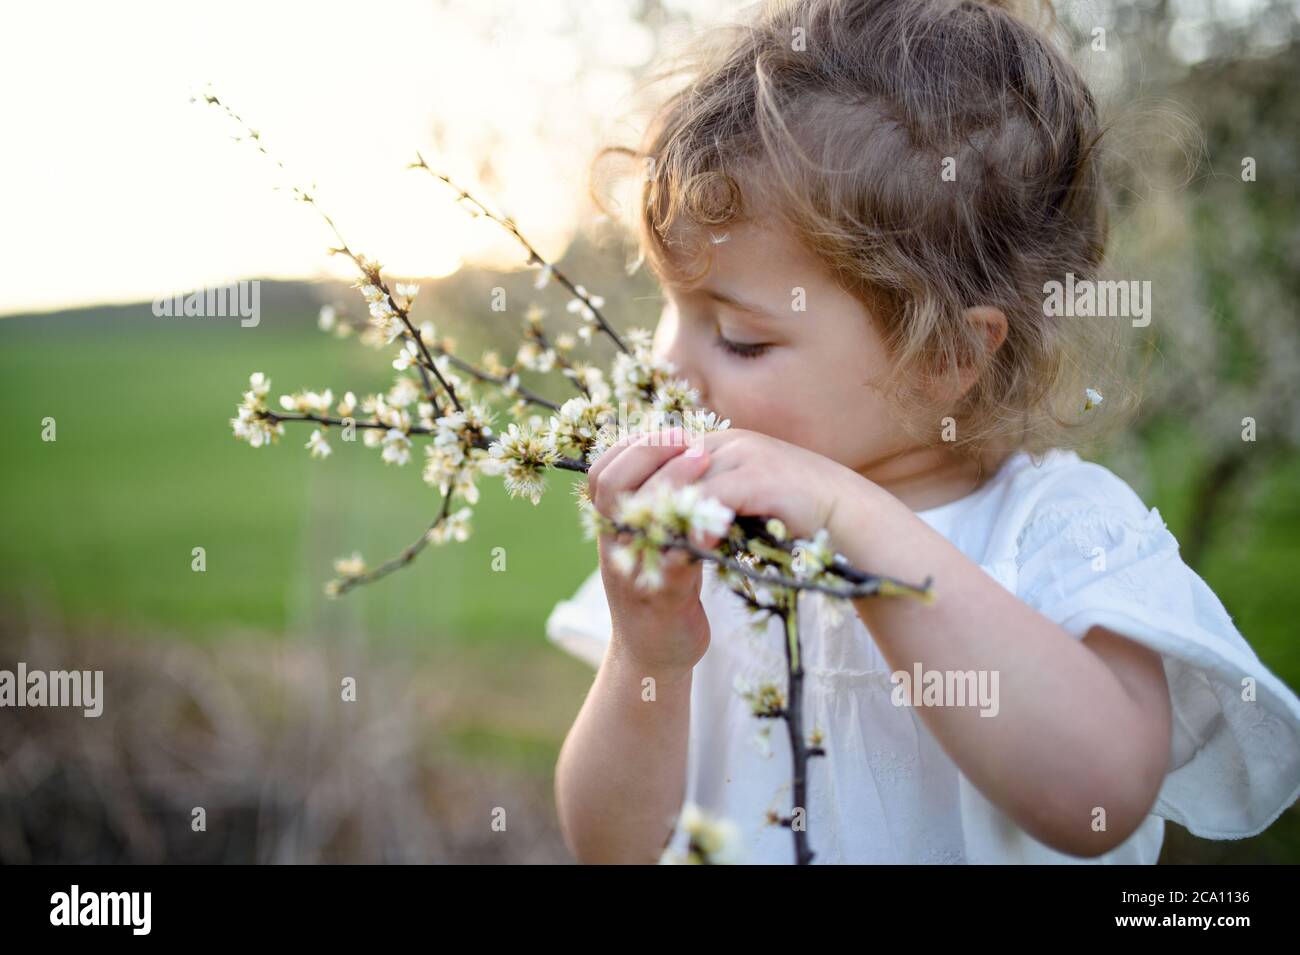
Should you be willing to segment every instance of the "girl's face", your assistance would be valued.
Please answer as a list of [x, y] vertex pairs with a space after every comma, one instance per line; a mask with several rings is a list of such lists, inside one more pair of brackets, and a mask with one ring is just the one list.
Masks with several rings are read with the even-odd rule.
[[882, 394], [871, 383], [888, 370], [888, 351], [865, 306], [839, 287], [827, 271], [784, 229], [747, 223], [728, 226], [726, 240], [713, 246], [715, 258], [710, 273], [692, 290], [665, 283], [666, 304], [654, 336], [654, 354], [675, 364], [678, 374], [698, 389], [703, 406], [730, 420], [732, 427], [760, 432], [821, 454], [870, 477], [875, 465], [909, 449], [915, 442], [905, 434]]

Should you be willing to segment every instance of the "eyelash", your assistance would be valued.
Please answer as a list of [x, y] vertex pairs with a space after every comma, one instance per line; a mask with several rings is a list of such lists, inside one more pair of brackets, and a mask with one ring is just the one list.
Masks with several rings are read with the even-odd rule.
[[715, 342], [726, 351], [740, 358], [751, 359], [759, 357], [772, 346], [766, 343], [759, 344], [741, 343], [734, 342], [724, 337], [719, 333]]

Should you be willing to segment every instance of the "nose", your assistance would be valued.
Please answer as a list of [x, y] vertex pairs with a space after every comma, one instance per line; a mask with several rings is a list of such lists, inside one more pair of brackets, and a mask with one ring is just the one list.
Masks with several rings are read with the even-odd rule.
[[707, 384], [699, 363], [699, 344], [691, 338], [676, 312], [666, 307], [656, 328], [652, 344], [652, 356], [673, 364], [675, 377], [684, 378], [699, 394], [700, 402], [707, 407]]

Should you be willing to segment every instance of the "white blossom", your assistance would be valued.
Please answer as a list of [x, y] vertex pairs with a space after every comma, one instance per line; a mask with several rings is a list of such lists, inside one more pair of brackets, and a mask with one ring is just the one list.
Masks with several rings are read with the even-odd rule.
[[397, 357], [392, 363], [392, 367], [397, 370], [403, 371], [413, 366], [418, 366], [420, 362], [420, 350], [416, 343], [412, 341], [407, 341], [402, 348]]
[[385, 434], [382, 440], [383, 448], [381, 457], [387, 463], [394, 463], [400, 466], [409, 462], [411, 445], [409, 437], [401, 430], [391, 427]]
[[282, 395], [279, 400], [281, 407], [287, 411], [305, 414], [328, 415], [333, 401], [333, 392], [329, 389], [319, 393], [308, 391], [294, 393], [289, 395]]
[[324, 458], [329, 456], [332, 450], [329, 445], [324, 439], [320, 430], [318, 429], [313, 431], [305, 447], [309, 450], [312, 458]]
[[389, 344], [406, 332], [404, 324], [385, 296], [379, 299], [371, 301], [369, 307], [371, 318], [370, 324], [383, 336], [385, 344]]
[[660, 864], [738, 864], [742, 858], [742, 847], [740, 830], [732, 821], [708, 814], [695, 804], [688, 802], [682, 808], [678, 821], [678, 828], [688, 836], [688, 849], [684, 852], [671, 848], [665, 850], [660, 859]]
[[625, 342], [635, 350], [640, 349], [650, 349], [652, 342], [652, 333], [647, 329], [640, 327], [634, 327], [625, 331], [623, 335]]
[[256, 449], [271, 443], [284, 433], [283, 423], [273, 421], [264, 416], [269, 413], [264, 399], [269, 391], [271, 382], [262, 372], [256, 372], [251, 375], [249, 381], [250, 387], [243, 395], [241, 403], [237, 407], [237, 417], [230, 419], [233, 435]]
[[779, 714], [785, 708], [785, 696], [779, 685], [770, 679], [753, 684], [738, 675], [733, 681], [733, 688], [737, 694], [747, 701], [754, 716], [770, 717]]
[[269, 444], [284, 433], [284, 425], [259, 416], [255, 410], [242, 405], [238, 410], [238, 416], [230, 421], [235, 438], [246, 441], [251, 447], [258, 448]]
[[794, 578], [801, 580], [811, 580], [822, 574], [828, 568], [833, 566], [835, 554], [830, 545], [829, 531], [824, 527], [815, 532], [812, 540], [796, 539], [793, 543], [792, 550], [794, 557], [791, 568]]
[[334, 564], [335, 572], [344, 577], [353, 577], [363, 575], [366, 571], [366, 565], [358, 552], [354, 552], [350, 557], [335, 559]]
[[[584, 535], [584, 539], [594, 540], [608, 529], [608, 519], [597, 510], [592, 502], [584, 495], [579, 496], [579, 514], [581, 527]], [[579, 489], [585, 489], [585, 485], [579, 484]]]
[[634, 572], [637, 560], [635, 550], [629, 547], [621, 545], [616, 545], [611, 552], [611, 560], [615, 568], [624, 576], [629, 576]]
[[437, 545], [443, 544], [451, 540], [463, 542], [469, 538], [471, 530], [469, 522], [472, 512], [470, 507], [463, 507], [450, 514], [429, 531], [427, 535], [430, 542]]
[[637, 349], [632, 355], [622, 352], [616, 354], [611, 371], [614, 394], [618, 400], [637, 406], [648, 397], [653, 396], [656, 390], [672, 376], [675, 368], [670, 362], [656, 358], [645, 349]]
[[635, 581], [636, 587], [648, 591], [656, 591], [662, 588], [664, 579], [661, 564], [660, 555], [655, 551], [647, 550], [642, 553], [641, 564], [642, 568]]
[[699, 393], [685, 379], [671, 379], [659, 385], [654, 391], [653, 407], [657, 412], [683, 414], [688, 410], [693, 410], [699, 403]]
[[579, 314], [585, 322], [594, 322], [596, 318], [594, 310], [603, 306], [605, 300], [601, 296], [589, 294], [583, 286], [579, 285], [575, 289], [577, 296], [570, 300], [566, 307], [568, 312]]
[[555, 366], [557, 354], [551, 349], [541, 349], [537, 342], [530, 340], [523, 343], [518, 350], [516, 356], [518, 363], [531, 370], [543, 373], [550, 372]]
[[490, 449], [491, 473], [502, 475], [506, 489], [511, 497], [522, 496], [529, 498], [534, 505], [538, 504], [545, 487], [545, 473], [555, 462], [558, 456], [553, 437], [530, 426], [521, 427], [516, 423], [511, 423], [506, 433], [500, 436]]
[[418, 400], [421, 393], [419, 385], [411, 378], [404, 376], [397, 376], [394, 380], [394, 385], [387, 394], [387, 402], [391, 407], [405, 409]]
[[565, 455], [577, 457], [584, 455], [594, 443], [601, 427], [614, 419], [616, 411], [608, 402], [582, 396], [576, 396], [565, 401], [558, 413], [550, 418], [550, 430], [558, 450]]
[[697, 436], [705, 433], [726, 430], [730, 427], [730, 419], [720, 419], [716, 412], [699, 410], [687, 410], [683, 415], [683, 426], [690, 435]]
[[432, 442], [425, 447], [426, 460], [423, 476], [424, 481], [431, 486], [438, 486], [441, 494], [459, 493], [471, 504], [476, 503], [480, 495], [474, 481], [478, 472], [486, 469], [490, 459], [488, 453], [478, 443], [492, 432], [490, 425], [494, 415], [490, 408], [480, 404], [467, 404], [463, 410], [449, 413], [433, 421], [435, 431]]
[[724, 505], [716, 498], [710, 497], [697, 500], [689, 514], [689, 524], [693, 530], [718, 537], [725, 538], [735, 517], [734, 511]]
[[[636, 580], [637, 587], [648, 590], [658, 590], [662, 585], [661, 550], [675, 540], [686, 537], [694, 530], [725, 537], [735, 514], [717, 499], [703, 497], [698, 484], [691, 484], [677, 487], [661, 484], [624, 495], [617, 504], [614, 521], [618, 524], [642, 532], [625, 545], [641, 558], [641, 571]], [[628, 557], [620, 557], [616, 567], [629, 566]]]

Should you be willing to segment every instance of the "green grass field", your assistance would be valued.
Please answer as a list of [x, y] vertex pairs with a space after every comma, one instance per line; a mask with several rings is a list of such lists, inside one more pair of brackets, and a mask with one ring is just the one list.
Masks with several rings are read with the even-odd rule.
[[[255, 450], [232, 437], [228, 422], [251, 371], [262, 370], [273, 379], [272, 396], [305, 387], [361, 391], [386, 388], [393, 374], [384, 356], [316, 333], [304, 315], [247, 329], [228, 319], [168, 320], [112, 308], [95, 312], [0, 321], [0, 368], [10, 409], [0, 422], [0, 441], [7, 450], [0, 486], [6, 505], [0, 522], [0, 590], [5, 600], [56, 612], [79, 625], [105, 621], [173, 631], [181, 639], [206, 640], [237, 631], [358, 634], [418, 645], [435, 639], [538, 644], [547, 612], [595, 567], [594, 545], [582, 538], [570, 490], [576, 477], [557, 474], [541, 506], [507, 498], [497, 481], [484, 481], [470, 541], [426, 550], [414, 565], [334, 602], [322, 595], [335, 557], [359, 550], [372, 565], [396, 553], [420, 534], [439, 506], [438, 493], [421, 482], [418, 455], [405, 467], [383, 465], [376, 450], [333, 439], [334, 454], [324, 461], [311, 460], [303, 447], [311, 428], [290, 427], [279, 445]], [[41, 421], [48, 416], [57, 421], [57, 441], [41, 441]], [[191, 551], [206, 548], [207, 572], [191, 570]], [[491, 570], [492, 550], [506, 547], [506, 571]]]

